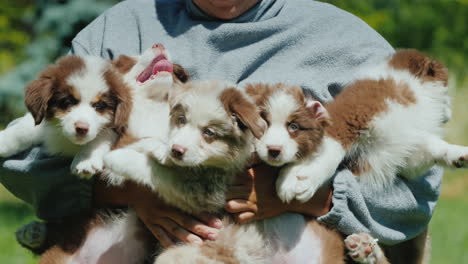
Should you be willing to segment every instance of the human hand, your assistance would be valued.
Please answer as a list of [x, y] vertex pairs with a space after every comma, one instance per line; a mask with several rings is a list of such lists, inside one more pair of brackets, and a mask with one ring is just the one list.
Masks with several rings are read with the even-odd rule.
[[262, 164], [239, 175], [238, 175], [228, 190], [226, 197], [227, 202], [225, 206], [226, 211], [233, 214], [234, 220], [240, 223], [245, 223], [272, 217], [288, 212], [293, 212], [303, 214], [307, 216], [316, 217], [321, 216], [329, 212], [331, 205], [332, 191], [331, 186], [326, 184], [320, 188], [310, 200], [304, 203], [294, 200], [289, 203], [285, 203], [280, 200], [277, 195], [275, 185], [280, 168], [272, 167]]
[[192, 216], [186, 214], [174, 207], [167, 204], [150, 189], [146, 187], [127, 181], [123, 185], [118, 187], [112, 186], [106, 186], [105, 181], [97, 180], [94, 187], [94, 202], [97, 207], [108, 206], [129, 206], [133, 208], [138, 216], [164, 248], [174, 245], [178, 241], [186, 242], [196, 244], [201, 244], [205, 239], [212, 240], [216, 239], [219, 230], [222, 226], [221, 220], [209, 214], [203, 214]]

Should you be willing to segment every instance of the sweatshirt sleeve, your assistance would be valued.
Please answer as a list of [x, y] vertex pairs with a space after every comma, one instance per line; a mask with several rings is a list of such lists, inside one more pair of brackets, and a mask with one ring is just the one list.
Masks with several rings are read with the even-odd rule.
[[[70, 168], [71, 160], [59, 157], [51, 157], [45, 154], [41, 147], [35, 147], [6, 159], [0, 159], [0, 182], [14, 195], [32, 206], [37, 216], [42, 219], [52, 221], [56, 219], [90, 210], [92, 205], [92, 197], [93, 181], [80, 179], [70, 173]], [[14, 125], [14, 121], [9, 125]]]
[[319, 221], [346, 234], [361, 232], [369, 233], [385, 245], [393, 245], [414, 238], [426, 229], [433, 214], [440, 192], [443, 169], [439, 167], [433, 167], [417, 180], [411, 181], [398, 177], [393, 184], [378, 192], [363, 188], [358, 182], [353, 174], [347, 169], [336, 174], [333, 183], [333, 207], [327, 215], [320, 217]]

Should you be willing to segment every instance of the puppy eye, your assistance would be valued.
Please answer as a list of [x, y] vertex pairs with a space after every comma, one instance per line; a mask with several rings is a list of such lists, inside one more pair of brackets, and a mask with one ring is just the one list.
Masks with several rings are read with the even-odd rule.
[[215, 136], [215, 133], [213, 129], [209, 128], [205, 128], [203, 131], [203, 134], [206, 136], [211, 137]]
[[177, 124], [181, 125], [185, 125], [187, 121], [185, 116], [179, 116], [177, 120]]
[[58, 107], [62, 109], [66, 109], [70, 107], [71, 106], [76, 105], [78, 102], [79, 101], [74, 98], [75, 97], [69, 96], [63, 99], [58, 102]]
[[290, 132], [294, 132], [298, 130], [299, 129], [299, 125], [296, 123], [290, 123], [288, 126], [288, 131]]
[[98, 101], [98, 102], [92, 104], [92, 107], [99, 111], [101, 111], [107, 109], [108, 107], [107, 103], [106, 103], [102, 101]]

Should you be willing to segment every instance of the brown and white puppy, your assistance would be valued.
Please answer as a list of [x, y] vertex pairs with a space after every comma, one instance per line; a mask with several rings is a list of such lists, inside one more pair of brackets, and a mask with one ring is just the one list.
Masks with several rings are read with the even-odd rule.
[[[65, 219], [61, 225], [51, 227], [52, 237], [48, 243], [53, 245], [41, 256], [40, 264], [60, 263], [145, 263], [153, 258], [155, 244], [149, 233], [139, 221], [133, 210], [111, 212], [99, 210], [91, 215], [82, 215], [72, 219]], [[121, 56], [111, 63], [122, 78], [123, 83], [128, 87], [132, 106], [129, 110], [125, 131], [120, 134], [113, 149], [128, 147], [132, 152], [136, 152], [130, 147], [149, 136], [161, 137], [167, 129], [169, 117], [169, 110], [167, 104], [167, 94], [173, 84], [186, 81], [188, 76], [183, 68], [170, 62], [169, 55], [162, 44], [156, 44], [138, 56]], [[110, 183], [120, 182], [124, 178], [114, 173], [105, 173], [111, 169], [106, 168], [102, 177], [107, 177]], [[136, 153], [141, 156], [147, 158], [146, 154]], [[131, 168], [136, 164], [131, 164]], [[127, 156], [131, 159], [132, 155]]]
[[47, 67], [44, 71], [40, 73], [37, 79], [28, 84], [25, 90], [25, 103], [29, 111], [27, 115], [0, 133], [0, 157], [7, 157], [22, 151], [36, 144], [42, 143], [49, 154], [76, 157], [72, 165], [73, 172], [82, 176], [89, 176], [102, 169], [103, 163], [102, 159], [104, 154], [108, 152], [117, 135], [125, 130], [131, 105], [130, 94], [120, 75], [108, 61], [97, 57], [68, 55], [58, 59], [56, 63]]
[[[404, 50], [396, 53], [380, 63], [365, 69], [356, 76], [356, 80], [350, 84], [331, 102], [324, 106], [318, 102], [311, 101], [302, 95], [297, 96], [298, 87], [278, 89], [272, 86], [267, 90], [274, 90], [265, 96], [254, 94], [263, 100], [264, 116], [270, 124], [265, 136], [256, 143], [257, 151], [262, 159], [273, 165], [287, 165], [281, 171], [277, 184], [278, 195], [284, 201], [288, 202], [294, 199], [301, 201], [308, 201], [320, 186], [330, 179], [340, 165], [350, 169], [358, 178], [364, 187], [378, 190], [391, 183], [397, 174], [412, 180], [435, 163], [455, 167], [465, 167], [468, 163], [468, 148], [450, 144], [441, 139], [443, 123], [450, 118], [450, 108], [447, 85], [447, 69], [440, 63], [415, 50]], [[305, 122], [295, 117], [298, 111], [307, 111], [310, 119]], [[313, 145], [304, 144], [300, 135], [305, 133], [314, 139], [307, 141]], [[304, 157], [301, 147], [312, 151]], [[293, 149], [288, 153], [287, 148]]]

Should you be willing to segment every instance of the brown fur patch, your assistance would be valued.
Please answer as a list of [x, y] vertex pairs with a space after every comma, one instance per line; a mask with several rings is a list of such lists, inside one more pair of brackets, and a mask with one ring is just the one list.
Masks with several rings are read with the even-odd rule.
[[25, 87], [25, 104], [33, 116], [36, 124], [39, 124], [45, 118], [52, 115], [52, 112], [49, 108], [49, 102], [54, 99], [55, 94], [59, 98], [55, 98], [56, 103], [57, 101], [66, 94], [67, 96], [73, 94], [72, 89], [69, 85], [65, 83], [68, 76], [83, 69], [85, 65], [83, 61], [79, 56], [70, 55], [59, 58], [55, 64], [49, 66], [39, 74], [38, 79], [31, 82]]
[[173, 64], [173, 76], [175, 76], [177, 80], [181, 81], [179, 82], [185, 83], [189, 80], [190, 76], [186, 70], [186, 69], [181, 66], [182, 65], [177, 64]]
[[386, 100], [390, 100], [406, 106], [413, 104], [417, 101], [414, 96], [406, 84], [398, 84], [392, 79], [383, 79], [379, 80], [359, 80], [346, 87], [333, 101], [325, 105], [333, 121], [331, 126], [326, 127], [326, 132], [333, 138], [341, 142], [345, 149], [349, 149], [353, 143], [357, 141], [361, 134], [369, 129], [370, 122], [376, 115], [387, 111], [388, 107]]
[[303, 158], [308, 156], [308, 155], [317, 151], [323, 138], [324, 132], [324, 123], [317, 121], [313, 116], [310, 109], [303, 106], [289, 116], [286, 126], [292, 123], [296, 123], [299, 127], [299, 129], [293, 132], [289, 132], [291, 138], [295, 140], [298, 144], [298, 150], [297, 154], [298, 158]]
[[254, 99], [254, 101], [255, 105], [259, 106], [263, 106], [267, 103], [268, 99], [275, 91], [282, 90], [286, 89], [288, 87], [286, 85], [282, 83], [270, 84], [259, 83], [256, 83], [252, 84], [246, 84], [245, 89], [246, 93], [252, 98]]
[[311, 230], [315, 234], [320, 238], [322, 250], [321, 259], [321, 263], [326, 264], [330, 263], [337, 264], [345, 264], [345, 249], [344, 245], [343, 238], [339, 233], [324, 226], [320, 224], [315, 220], [310, 220], [307, 225], [307, 229]]
[[120, 55], [117, 59], [112, 61], [113, 66], [116, 68], [119, 73], [124, 74], [129, 72], [137, 62], [135, 58], [128, 56], [124, 55]]
[[111, 69], [108, 69], [104, 74], [104, 78], [106, 82], [110, 89], [108, 100], [115, 102], [114, 113], [113, 127], [117, 133], [121, 135], [126, 131], [128, 124], [129, 117], [132, 109], [133, 102], [130, 90], [126, 85], [123, 80], [120, 74], [118, 74]]
[[235, 117], [239, 119], [239, 121], [251, 131], [256, 138], [260, 138], [263, 134], [265, 130], [265, 126], [262, 125], [263, 123], [258, 110], [253, 104], [248, 101], [240, 91], [233, 88], [228, 88], [222, 92], [219, 98], [225, 109], [228, 115], [235, 115]]
[[409, 49], [411, 50], [402, 50], [395, 53], [390, 60], [388, 64], [397, 69], [407, 70], [415, 76], [425, 81], [439, 81], [443, 82], [446, 87], [448, 83], [448, 70], [442, 63], [432, 59], [428, 56], [416, 50]]
[[132, 135], [127, 131], [122, 135], [120, 136], [112, 147], [112, 150], [119, 149], [137, 142], [140, 140]]

